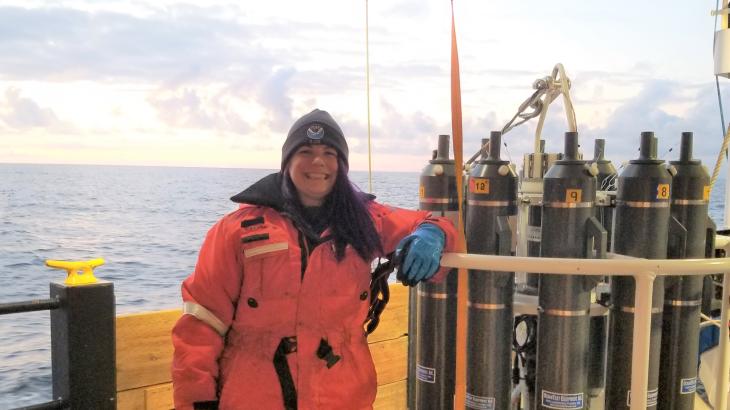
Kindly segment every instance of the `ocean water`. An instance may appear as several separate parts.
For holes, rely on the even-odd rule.
[[[118,314],[179,307],[180,303],[179,288],[181,282],[193,269],[199,248],[209,227],[223,215],[237,208],[228,198],[272,171],[247,169],[236,169],[0,164],[0,303],[48,298],[50,281],[62,281],[66,273],[44,267],[45,259],[78,259],[105,258],[107,264],[95,270],[98,278],[114,282]],[[0,409],[21,407],[51,400],[50,329],[48,311],[0,316]],[[374,173],[373,191],[381,202],[412,209],[417,207],[418,173]],[[724,183],[720,182],[712,193],[710,214],[719,226],[722,222],[722,202]],[[367,172],[351,172],[351,177],[363,190],[367,190]]]
[[[238,208],[229,198],[273,170],[236,169],[0,164],[0,303],[49,298],[49,282],[64,280],[65,272],[44,267],[45,259],[79,260],[103,257],[107,263],[94,271],[98,278],[114,282],[118,314],[180,307],[180,283],[193,270],[198,250],[207,231],[221,216]],[[0,410],[51,401],[50,327],[48,311],[0,316]],[[381,202],[405,208],[417,208],[418,173],[374,173],[373,191]],[[367,173],[353,171],[350,178],[364,190],[368,190]]]

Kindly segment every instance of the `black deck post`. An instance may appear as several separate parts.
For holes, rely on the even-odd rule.
[[[115,336],[115,302],[112,282],[98,281],[97,283],[72,286],[61,283],[51,282],[50,287],[51,298],[60,298],[60,308],[51,311],[53,399],[62,399],[72,409],[116,409]]]

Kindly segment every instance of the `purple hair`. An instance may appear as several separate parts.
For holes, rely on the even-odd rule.
[[[323,205],[332,234],[335,247],[336,260],[341,261],[345,255],[345,249],[347,245],[351,245],[361,258],[367,262],[382,254],[382,245],[367,205],[373,198],[359,190],[349,179],[347,174],[348,170],[347,165],[339,155],[336,181],[332,190],[325,200]],[[282,171],[283,177],[283,192],[286,199],[300,212],[302,208],[296,189],[289,175],[289,167],[287,163]]]

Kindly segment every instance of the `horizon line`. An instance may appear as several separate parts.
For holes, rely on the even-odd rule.
[[[16,165],[20,166],[29,165],[58,166],[84,166],[129,167],[163,168],[184,168],[207,169],[227,169],[234,170],[238,169],[251,170],[272,171],[273,173],[280,170],[277,168],[241,167],[205,165],[165,165],[159,164],[155,165],[147,164],[112,164],[90,163],[79,163],[25,162],[8,162],[0,161],[0,166],[5,165]],[[420,173],[420,171],[385,170],[373,170],[373,172],[392,173]],[[350,169],[349,171],[368,173],[368,169]]]

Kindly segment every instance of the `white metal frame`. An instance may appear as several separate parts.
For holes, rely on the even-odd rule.
[[[702,275],[724,273],[720,334],[720,365],[716,376],[717,386],[715,393],[715,409],[727,409],[727,387],[730,380],[730,343],[728,343],[728,314],[730,306],[730,258],[706,259],[652,259],[628,258],[615,255],[608,259],[584,259],[520,257],[449,253],[442,256],[441,265],[447,267],[484,270],[576,275],[608,275],[633,276],[636,282],[632,361],[631,391],[644,394],[632,394],[630,410],[644,410],[647,406],[648,375],[649,367],[649,342],[651,330],[651,311],[654,280],[658,276]]]

